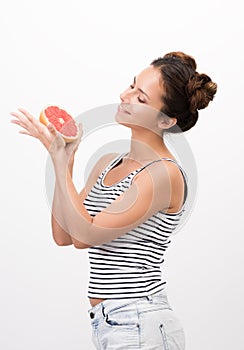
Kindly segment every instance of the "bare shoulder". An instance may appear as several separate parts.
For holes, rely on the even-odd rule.
[[[170,186],[175,189],[175,192],[182,190],[184,186],[184,180],[183,175],[178,165],[174,162],[165,159],[159,162],[155,163],[154,164],[154,173],[160,175],[164,174],[166,173],[168,177]]]
[[[159,160],[161,161],[156,161],[151,163],[143,169],[144,171],[139,172],[135,178],[136,181],[140,181],[139,179],[144,177],[145,176],[154,176],[154,178],[162,178],[162,174],[167,174],[171,179],[172,180],[181,177],[181,172],[178,166],[174,162],[164,159]]]
[[[151,164],[136,175],[134,181],[140,188],[146,187],[154,193],[155,197],[155,201],[160,200],[162,205],[161,210],[170,209],[174,211],[178,211],[181,206],[183,202],[184,188],[184,180],[181,171],[177,165],[173,162],[166,160],[162,160]],[[165,206],[165,201],[168,197],[168,204],[169,205]],[[163,196],[158,196],[159,192],[165,195]],[[160,202],[157,204],[160,205]]]
[[[96,177],[98,177],[102,171],[106,168],[109,163],[119,155],[118,153],[108,153],[106,154],[105,154],[99,158],[93,167],[91,174],[92,174]]]
[[[83,198],[87,197],[86,196],[90,191],[96,182],[98,178],[102,172],[107,166],[115,157],[119,155],[118,153],[109,153],[102,156],[97,160],[89,174],[85,186],[81,192],[80,196]]]
[[[108,153],[104,155],[98,160],[98,161],[96,165],[97,165],[97,170],[99,173],[98,175],[107,167],[109,163],[119,155],[119,153]]]

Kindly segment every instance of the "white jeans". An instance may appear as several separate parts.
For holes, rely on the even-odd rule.
[[[127,350],[131,349],[138,350],[185,350],[185,336],[184,331],[180,322],[169,305],[166,293],[162,291],[147,297],[124,299],[108,299],[98,304],[89,310],[92,328],[93,336],[92,340],[97,350]]]

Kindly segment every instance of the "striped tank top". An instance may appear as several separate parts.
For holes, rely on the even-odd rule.
[[[167,213],[161,210],[150,217],[143,223],[120,237],[109,242],[98,246],[93,246],[88,249],[90,268],[90,273],[88,289],[88,297],[93,298],[101,298],[106,299],[113,298],[126,298],[146,296],[164,289],[166,282],[162,276],[162,267],[164,260],[164,254],[170,242],[170,236],[177,226],[184,211],[185,203],[187,195],[187,177],[185,172],[182,168],[175,160],[168,158],[163,158],[150,162],[142,167],[135,170],[120,181],[110,186],[104,185],[103,180],[109,170],[117,165],[127,153],[123,153],[112,160],[101,174],[87,196],[83,203],[90,215],[94,216],[98,213],[103,210],[114,200],[129,188],[135,175],[149,165],[162,159],[168,160],[174,162],[182,172],[185,184],[184,202],[181,210],[175,213]]]

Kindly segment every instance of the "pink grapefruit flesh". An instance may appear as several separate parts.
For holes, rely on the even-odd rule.
[[[67,143],[71,142],[77,139],[79,131],[78,126],[74,118],[63,109],[59,108],[58,106],[54,106],[50,105],[50,106],[45,107],[41,112],[39,119],[44,125],[49,125],[47,124],[52,123],[57,131],[59,132],[65,141]]]

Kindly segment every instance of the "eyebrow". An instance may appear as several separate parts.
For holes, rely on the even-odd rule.
[[[142,89],[138,88],[138,90],[142,93],[150,100],[150,98]],[[134,85],[136,82],[136,75],[134,78]]]

